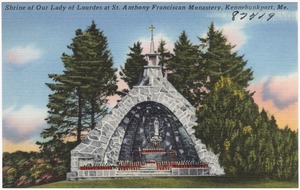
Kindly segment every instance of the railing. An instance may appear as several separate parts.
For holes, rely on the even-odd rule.
[[[140,169],[140,167],[144,166],[147,164],[155,164],[156,166],[156,170],[169,170],[173,168],[209,168],[208,164],[196,162],[183,161],[179,162],[175,161],[164,161],[158,162],[151,160],[150,161],[142,162],[138,162],[122,161],[116,165],[109,165],[95,164],[93,165],[91,164],[83,166],[80,166],[80,170],[114,170],[112,169],[121,170],[126,170],[135,171]]]
[[[140,167],[118,167],[118,170],[121,171],[136,171],[140,170]]]
[[[156,162],[157,167],[164,167],[169,166],[175,168],[208,168],[208,164],[201,163],[189,162],[182,162],[170,161],[167,161],[163,162]]]
[[[131,162],[127,161],[129,162],[124,161],[126,162],[121,162],[117,165],[120,167],[120,166],[123,167],[123,166],[126,167],[139,167],[145,165],[145,162]]]
[[[114,169],[114,166],[109,166],[105,165],[99,166],[92,166],[89,165],[85,166],[80,166],[80,170],[110,170]]]
[[[177,165],[171,166],[174,168],[208,168],[208,165],[206,164],[202,164],[200,165]]]
[[[140,151],[140,154],[165,154],[166,153],[165,149],[144,149]]]

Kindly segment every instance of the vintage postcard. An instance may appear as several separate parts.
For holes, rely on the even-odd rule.
[[[111,2],[1,2],[2,10],[2,156],[3,188],[29,187],[76,188],[100,187],[105,188],[190,188],[263,188],[298,188],[298,5],[297,1],[283,2]]]

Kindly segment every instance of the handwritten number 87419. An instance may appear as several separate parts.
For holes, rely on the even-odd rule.
[[[232,21],[235,21],[236,18],[240,18],[240,20],[242,20],[246,18],[248,15],[249,19],[250,20],[251,20],[255,18],[260,19],[266,18],[267,22],[268,21],[275,16],[275,13],[269,13],[269,14],[257,12],[258,13],[252,13],[252,14],[244,12],[234,11],[232,14]]]

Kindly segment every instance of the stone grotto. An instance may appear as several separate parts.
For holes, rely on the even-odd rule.
[[[154,27],[150,26],[151,34],[150,53],[146,54],[148,65],[144,67],[143,79],[135,86],[118,103],[97,125],[82,141],[80,144],[71,151],[71,171],[67,175],[68,180],[98,179],[105,178],[132,177],[152,177],[185,176],[207,176],[224,175],[224,170],[219,164],[218,156],[212,152],[207,150],[205,145],[201,143],[201,139],[196,139],[193,128],[196,124],[195,108],[182,96],[162,74],[162,70],[159,64],[158,54],[154,50],[153,31]]]

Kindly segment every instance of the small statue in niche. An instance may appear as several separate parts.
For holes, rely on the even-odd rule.
[[[162,137],[160,137],[159,132],[159,122],[157,118],[156,117],[153,124],[154,132],[154,136],[150,139],[151,143],[153,143],[155,145],[159,145],[161,143],[162,139]]]
[[[155,118],[154,125],[154,136],[158,136],[159,138],[159,122],[157,118]]]

